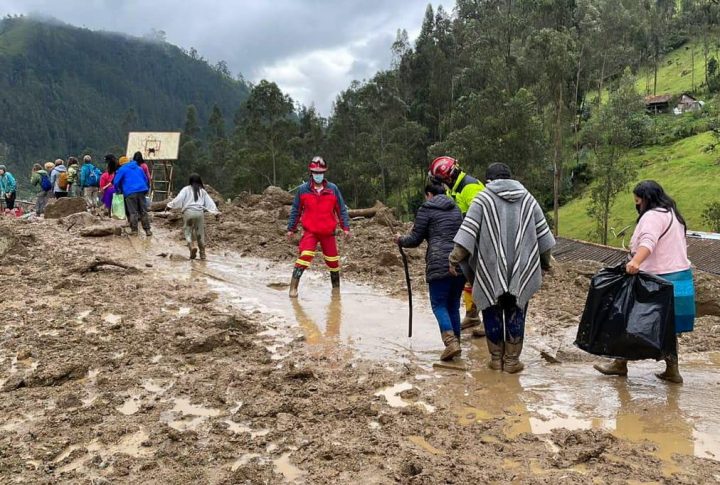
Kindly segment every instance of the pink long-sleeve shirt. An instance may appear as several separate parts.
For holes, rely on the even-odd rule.
[[[651,253],[640,266],[641,271],[656,274],[666,274],[690,269],[691,264],[687,256],[687,244],[685,234],[685,228],[678,220],[672,211],[656,210],[650,210],[642,216],[636,227],[630,242],[631,251],[633,255],[642,247],[647,248]],[[668,229],[665,235],[659,238]]]

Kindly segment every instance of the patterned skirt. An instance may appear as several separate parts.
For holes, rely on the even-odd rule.
[[[657,275],[669,281],[673,284],[674,290],[675,323],[676,333],[693,332],[695,315],[695,293],[692,269],[666,274]]]

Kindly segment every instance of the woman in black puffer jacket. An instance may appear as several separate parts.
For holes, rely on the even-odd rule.
[[[426,201],[418,210],[412,231],[408,236],[396,236],[396,243],[402,247],[417,247],[426,239],[428,243],[426,257],[426,279],[428,283],[432,309],[438,321],[445,350],[441,356],[441,360],[450,360],[462,353],[459,342],[460,334],[460,301],[465,281],[464,275],[458,270],[459,276],[453,276],[449,273],[448,258],[454,247],[453,240],[463,221],[462,214],[452,199],[445,195],[445,187],[435,184],[428,184],[425,189]]]

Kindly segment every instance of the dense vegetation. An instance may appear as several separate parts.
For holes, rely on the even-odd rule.
[[[578,236],[604,241],[613,220],[614,199],[642,172],[631,162],[638,149],[669,143],[713,129],[718,122],[710,102],[702,115],[648,117],[641,98],[646,94],[663,94],[668,87],[707,97],[718,88],[717,33],[720,6],[712,0],[681,1],[591,0],[459,0],[452,14],[428,6],[419,37],[412,45],[402,30],[393,46],[394,66],[366,81],[356,82],[338,96],[331,116],[324,121],[311,109],[298,109],[269,81],[255,86],[247,103],[235,118],[235,129],[223,137],[194,141],[186,153],[195,165],[219,168],[230,190],[260,190],[270,182],[291,188],[303,178],[305,161],[316,152],[324,154],[332,166],[332,178],[341,184],[351,205],[359,206],[383,199],[410,214],[417,203],[429,159],[439,154],[455,155],[471,173],[481,175],[489,162],[507,162],[535,193],[557,223],[559,206],[591,190],[596,194],[592,202],[585,196],[580,215],[589,222]],[[686,48],[692,64],[670,66],[674,58],[665,55]]]
[[[13,145],[33,153],[101,146],[101,139],[123,139],[125,113],[134,109],[136,124],[155,129],[181,125],[184,131],[178,177],[196,170],[225,194],[262,190],[269,184],[292,188],[306,177],[305,166],[311,155],[322,154],[330,163],[332,179],[340,184],[351,206],[368,205],[378,199],[397,206],[406,215],[417,206],[429,159],[440,154],[455,156],[469,172],[481,176],[488,163],[506,162],[539,199],[562,234],[605,241],[617,220],[616,199],[637,177],[657,175],[674,195],[688,184],[662,178],[667,151],[691,136],[704,143],[682,156],[691,164],[700,156],[702,166],[712,171],[718,118],[713,96],[720,88],[718,45],[720,2],[708,0],[458,0],[452,13],[428,5],[418,38],[412,44],[403,30],[392,47],[394,65],[367,80],[354,83],[338,95],[330,116],[325,120],[313,109],[296,104],[271,81],[262,81],[245,91],[227,76],[224,64],[209,72],[206,63],[161,41],[155,44],[65,27],[57,31],[100,37],[137,52],[107,57],[93,45],[78,44],[73,55],[95,60],[95,71],[115,73],[86,82],[77,61],[27,85],[53,101],[33,104],[30,114],[14,108],[24,127],[13,134]],[[643,95],[694,93],[708,101],[703,112],[681,116],[645,114]],[[172,109],[158,113],[129,97],[106,96],[129,78],[144,78],[142,94],[172,101]],[[67,139],[67,109],[45,113],[57,103],[85,105],[85,117],[93,120],[80,130],[87,139]],[[169,63],[149,72],[136,66],[140,51],[164,52]],[[22,42],[8,43],[0,33],[0,59],[28,57]],[[74,82],[97,97],[59,90],[71,71],[78,79]],[[235,96],[221,96],[222,89],[208,89],[212,95],[193,95],[192,90],[210,87],[215,81]],[[48,60],[39,54],[22,72],[36,73]],[[186,85],[182,67],[204,70]],[[33,120],[41,119],[41,142],[33,141]],[[704,227],[701,206],[687,219]],[[23,21],[5,21],[4,31],[18,31]],[[46,25],[46,38],[59,27]],[[110,124],[113,131],[99,136]],[[566,216],[570,232],[563,229]]]
[[[160,131],[181,130],[188,103],[197,105],[199,119],[207,120],[215,103],[230,112],[237,109],[248,95],[248,88],[244,83],[232,79],[223,64],[212,68],[194,52],[188,54],[160,39],[135,39],[123,35],[98,32],[20,17],[8,17],[0,22],[0,158],[11,162],[17,172],[27,173],[32,162],[76,155],[88,152],[101,155],[110,150],[123,153],[128,131],[145,129]]]

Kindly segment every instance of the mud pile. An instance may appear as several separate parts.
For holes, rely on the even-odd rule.
[[[293,196],[277,187],[270,187],[262,194],[243,194],[227,204],[216,191],[213,196],[223,213],[218,223],[208,217],[208,236],[211,247],[232,249],[244,256],[260,257],[287,263],[289,278],[293,262],[297,256],[297,236],[292,242],[286,239],[286,228]],[[593,358],[573,348],[574,335],[570,330],[577,328],[588,292],[591,277],[603,267],[600,263],[593,261],[576,261],[562,264],[556,262],[552,270],[545,275],[543,286],[530,305],[533,330],[546,337],[551,342],[546,350],[555,356],[559,351],[563,358],[570,360],[588,360]],[[356,281],[384,288],[391,294],[400,296],[406,294],[402,262],[393,238],[394,233],[405,233],[411,229],[412,224],[397,222],[390,208],[383,207],[372,217],[355,217],[351,222],[352,237],[349,242],[338,236],[343,275]],[[696,331],[681,338],[681,351],[697,351],[720,350],[720,278],[700,271],[697,276],[698,319],[696,325]],[[407,250],[415,296],[425,298],[425,244],[419,248]],[[317,257],[310,271],[325,271],[323,260]],[[181,223],[177,220],[174,227],[179,227]]]
[[[631,478],[645,482],[708,483],[720,476],[719,463],[688,456],[669,479],[650,444],[622,441],[605,432],[557,430],[546,436],[506,434],[504,417],[460,422],[447,395],[421,378],[422,369],[390,362],[346,361],[341,353],[308,354],[300,330],[256,312],[251,314],[223,305],[204,283],[201,262],[189,263],[182,254],[178,230],[156,229],[156,247],[144,238],[112,237],[97,239],[82,238],[65,224],[0,220],[0,270],[6,290],[3,306],[4,323],[0,333],[0,482],[55,483],[278,483],[284,481],[315,483],[490,483],[587,483],[589,477],[602,477],[603,482],[622,483]],[[213,247],[248,247],[252,254],[292,260],[294,246],[273,252],[285,232],[276,208],[262,210],[260,201],[249,207],[225,206],[223,219],[212,227]],[[355,224],[356,241],[347,247],[351,261],[368,250],[374,260],[391,247],[387,228],[369,219]],[[563,290],[561,309],[571,314],[577,307],[569,298],[582,292],[582,273],[564,268],[556,273],[559,286],[543,289],[549,306],[555,293]],[[388,271],[385,281],[400,285],[401,276]],[[403,380],[409,383],[396,392],[382,390]],[[423,274],[420,255],[413,260],[413,272]],[[266,237],[267,253],[262,253],[261,237]],[[121,262],[126,268],[97,262]],[[149,248],[164,247],[162,255]]]

